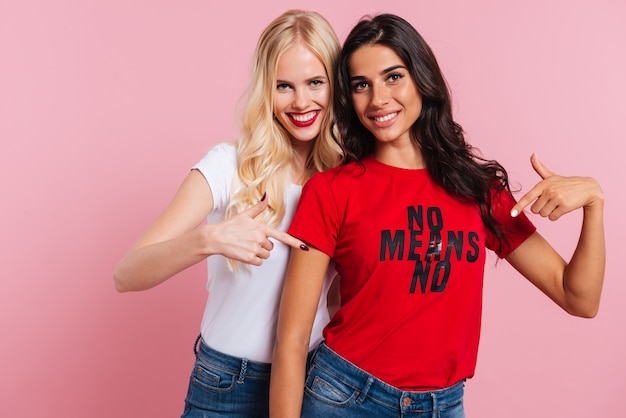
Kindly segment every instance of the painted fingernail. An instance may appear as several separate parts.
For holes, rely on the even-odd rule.
[[[519,213],[518,210],[514,209],[510,212],[510,214],[512,217],[516,217]]]
[[[261,202],[265,200],[266,196],[266,192],[264,192],[260,200]]]
[[[309,251],[308,245],[307,247],[305,244],[301,244],[300,247],[301,250],[305,251]]]

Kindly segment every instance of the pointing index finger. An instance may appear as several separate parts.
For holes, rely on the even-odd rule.
[[[268,227],[266,229],[266,233],[268,237],[271,237],[291,247],[303,250],[304,251],[308,251],[309,249],[307,245],[303,242],[289,234],[285,232],[278,230],[274,228]]]
[[[538,187],[534,187],[530,191],[525,194],[513,207],[510,213],[511,217],[517,217],[524,209],[541,195],[541,192],[536,188]]]

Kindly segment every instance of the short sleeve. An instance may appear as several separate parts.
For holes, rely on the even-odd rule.
[[[195,165],[191,168],[199,170],[205,178],[211,189],[214,202],[214,208],[218,210],[223,209],[228,205],[231,186],[233,178],[236,172],[237,165],[236,156],[236,147],[232,144],[222,143],[211,148],[205,156]]]
[[[339,222],[337,206],[333,191],[326,177],[321,173],[316,173],[303,187],[302,194],[293,219],[289,228],[288,233],[298,238],[328,255],[329,257],[333,257],[337,241]]]
[[[500,190],[498,191],[492,190],[492,210],[495,217],[503,229],[508,241],[500,245],[496,237],[492,234],[488,232],[487,243],[487,248],[495,251],[499,258],[505,258],[527,239],[531,235],[536,231],[536,228],[523,212],[516,217],[511,217],[510,212],[516,202],[508,190]]]

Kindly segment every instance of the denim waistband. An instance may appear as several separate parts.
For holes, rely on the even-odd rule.
[[[427,411],[453,404],[462,399],[464,392],[464,380],[444,389],[421,391],[404,391],[386,383],[354,365],[330,349],[323,341],[317,349],[311,361],[313,366],[321,367],[345,384],[360,392],[359,398],[363,399],[367,396],[392,408],[397,408],[405,412],[422,410]]]
[[[214,366],[226,371],[239,374],[238,381],[243,381],[245,376],[252,377],[252,376],[259,377],[268,378],[271,370],[271,364],[249,360],[245,358],[234,357],[216,350],[208,346],[200,336],[196,340],[194,347],[194,351],[197,357]],[[200,343],[198,348],[198,342]]]

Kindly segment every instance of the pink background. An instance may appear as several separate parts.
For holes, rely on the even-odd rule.
[[[370,0],[301,2],[286,1],[60,0],[1,0],[0,7],[0,165],[1,216],[0,287],[0,417],[179,417],[193,359],[192,342],[197,334],[205,299],[205,264],[197,265],[157,288],[141,293],[119,294],[113,289],[112,270],[125,251],[164,207],[191,166],[215,143],[236,137],[235,107],[247,81],[249,59],[260,31],[274,17],[291,6],[317,9],[333,23],[341,40],[362,14],[383,11],[398,13],[414,24],[434,49],[453,92],[456,117],[468,133],[468,139],[489,157],[499,159],[526,191],[538,180],[527,160],[533,151],[555,172],[596,176],[606,194],[607,270],[601,310],[595,320],[569,317],[504,263],[495,267],[490,259],[486,279],[483,336],[476,377],[468,382],[466,403],[469,417],[621,417],[626,406],[626,348],[624,301],[626,282],[618,264],[620,243],[624,241],[624,136],[626,84],[626,8],[622,0],[581,0],[504,2],[495,0],[383,2]],[[578,234],[580,212],[553,223],[533,217],[543,234],[569,259]]]

